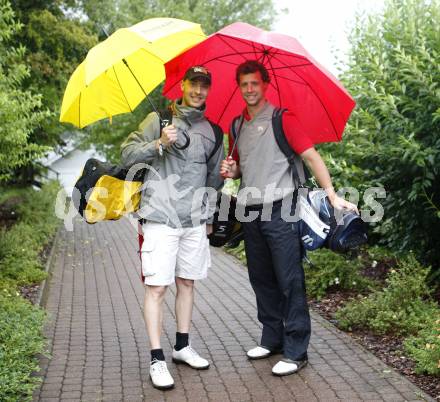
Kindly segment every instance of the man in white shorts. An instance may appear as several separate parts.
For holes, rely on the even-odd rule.
[[[211,84],[211,74],[202,65],[189,68],[181,84],[183,95],[181,99],[171,104],[172,122],[161,130],[159,118],[156,113],[150,113],[141,124],[138,131],[133,132],[121,146],[121,155],[124,166],[129,168],[138,163],[148,164],[148,172],[145,176],[141,199],[140,215],[144,218],[143,229],[144,242],[141,249],[142,271],[145,289],[144,315],[151,351],[150,377],[154,386],[160,389],[173,388],[174,380],[168,370],[160,340],[163,316],[162,307],[167,286],[176,283],[176,298],[175,309],[177,325],[176,342],[172,354],[173,362],[184,363],[196,369],[207,369],[210,363],[200,356],[188,343],[194,296],[194,280],[206,278],[210,262],[209,242],[207,236],[212,230],[211,222],[215,210],[216,192],[224,184],[219,172],[220,164],[224,156],[223,143],[219,139],[219,129],[204,117],[205,103]],[[212,191],[205,192],[204,187]]]

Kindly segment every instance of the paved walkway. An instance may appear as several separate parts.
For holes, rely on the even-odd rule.
[[[252,362],[245,359],[245,351],[259,341],[260,325],[256,319],[255,299],[248,282],[246,269],[232,257],[217,249],[212,249],[213,263],[208,280],[198,282],[193,319],[192,342],[196,349],[213,363],[208,371],[196,371],[182,365],[168,364],[177,384],[174,390],[164,392],[156,390],[151,386],[148,376],[149,353],[142,315],[143,288],[139,278],[139,263],[136,251],[136,234],[127,220],[91,225],[77,221],[73,232],[60,231],[55,247],[52,262],[52,275],[45,304],[50,316],[46,332],[51,342],[52,359],[41,359],[43,384],[34,394],[34,401],[229,401],[394,401],[431,400],[416,387],[396,373],[316,314],[312,314],[313,330],[309,354],[310,364],[298,374],[280,378],[271,375],[271,368],[278,357]],[[168,362],[175,335],[174,311],[174,288],[166,297],[164,349]]]

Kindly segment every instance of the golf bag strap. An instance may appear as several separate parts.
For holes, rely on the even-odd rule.
[[[291,167],[294,182],[299,186],[304,184],[310,175],[302,160],[292,149],[286,138],[283,127],[282,118],[283,113],[288,109],[275,108],[273,112],[272,119],[273,130],[276,141],[280,149],[286,157],[288,162]]]
[[[232,123],[231,130],[232,135],[235,141],[238,141],[238,137],[240,136],[241,131],[245,118],[243,113],[234,118]],[[238,130],[237,127],[237,122],[238,124]]]
[[[237,139],[237,128],[236,130],[237,123],[242,117],[242,115],[239,115],[234,118],[231,125],[231,133],[234,140],[235,142]]]
[[[214,147],[209,156],[207,160],[207,162],[214,156],[222,144],[223,142],[223,138],[224,136],[223,131],[220,126],[208,120],[214,133],[215,137],[215,143]]]

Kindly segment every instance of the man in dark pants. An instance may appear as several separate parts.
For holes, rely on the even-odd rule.
[[[272,125],[272,116],[274,108],[265,98],[265,93],[270,80],[269,74],[263,65],[255,61],[246,61],[237,68],[236,79],[246,106],[241,117],[234,122],[237,136],[237,153],[222,162],[221,173],[226,178],[241,178],[240,194],[237,201],[245,204],[246,216],[254,215],[243,224],[245,245],[250,281],[256,295],[259,321],[264,325],[260,345],[248,351],[247,356],[251,359],[262,359],[282,350],[284,357],[272,368],[272,374],[281,376],[294,373],[306,365],[311,328],[306,296],[304,274],[302,263],[302,251],[297,222],[289,222],[288,216],[294,216],[296,194],[292,178],[291,168],[286,158],[276,143]],[[292,148],[307,163],[318,182],[325,190],[333,206],[338,209],[345,208],[356,211],[356,206],[337,196],[333,188],[328,170],[306,133],[293,132],[291,127],[298,127],[294,113],[286,112],[282,116],[283,129]],[[235,140],[230,134],[230,148]]]

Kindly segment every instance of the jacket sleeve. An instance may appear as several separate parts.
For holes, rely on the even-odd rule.
[[[220,168],[222,160],[225,158],[224,153],[224,146],[223,141],[221,145],[213,156],[209,159],[207,166],[207,174],[206,187],[211,187],[218,191],[223,187],[224,182],[224,178],[220,174]],[[213,192],[208,192],[209,196],[208,203],[209,207],[207,223],[211,224],[213,221],[217,199],[217,194]]]
[[[160,138],[160,126],[159,119],[156,113],[151,113],[140,123],[138,130],[131,133],[128,137],[121,145],[121,161],[124,167],[128,169],[132,166],[138,163],[150,163],[157,157],[158,153],[156,149],[156,140]]]

